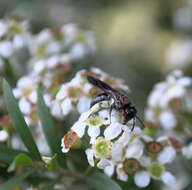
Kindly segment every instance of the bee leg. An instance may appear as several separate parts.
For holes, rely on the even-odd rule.
[[[134,116],[133,120],[133,124],[131,129],[131,133],[133,131],[135,126],[136,118]]]
[[[114,107],[114,99],[111,99],[110,103],[108,104],[110,104],[109,107],[109,119],[111,125],[111,116],[112,110]]]
[[[110,123],[109,123],[111,126],[111,115],[113,107],[112,104],[109,109],[109,119]]]

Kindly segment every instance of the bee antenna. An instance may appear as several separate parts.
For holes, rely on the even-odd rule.
[[[143,125],[144,128],[145,126],[143,122],[139,117],[140,116],[135,115],[137,116],[135,116],[139,122]]]

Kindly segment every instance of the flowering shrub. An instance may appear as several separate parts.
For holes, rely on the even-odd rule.
[[[76,24],[69,24],[58,28],[46,29],[35,35],[29,32],[27,22],[16,17],[10,17],[0,20],[0,63],[1,73],[8,78],[13,87],[13,91],[5,80],[0,88],[0,160],[3,173],[0,179],[4,183],[0,185],[1,189],[64,189],[75,182],[79,182],[83,185],[87,184],[92,188],[117,190],[124,189],[131,184],[135,188],[147,188],[154,184],[160,188],[158,181],[166,187],[173,188],[177,186],[180,181],[179,176],[173,168],[176,164],[184,168],[189,159],[192,159],[191,124],[192,107],[191,96],[192,79],[183,75],[182,71],[178,70],[173,71],[167,76],[166,80],[155,85],[149,96],[145,113],[144,127],[139,123],[131,130],[134,124],[134,118],[125,124],[122,112],[112,109],[111,115],[109,109],[110,103],[117,100],[101,101],[94,105],[95,110],[90,105],[95,96],[102,92],[88,82],[87,76],[93,76],[108,84],[113,88],[126,94],[131,92],[122,79],[116,78],[98,68],[92,67],[85,67],[82,63],[91,58],[95,51],[94,37],[92,33],[81,29]],[[17,61],[11,61],[17,59],[20,49],[26,48],[29,56],[25,62],[25,76],[21,71],[19,79],[13,77],[6,69],[8,64],[13,72],[17,66]],[[100,104],[106,104],[103,108]],[[139,115],[141,110],[137,110]],[[185,183],[189,183],[188,178]],[[187,170],[182,169],[183,173]]]

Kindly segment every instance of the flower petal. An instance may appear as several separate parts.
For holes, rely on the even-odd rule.
[[[159,153],[157,157],[157,160],[162,164],[170,163],[175,159],[176,155],[176,151],[173,147],[169,146],[167,147],[166,147],[162,150],[163,151]]]
[[[172,129],[176,126],[176,122],[177,122],[175,117],[172,112],[168,111],[164,111],[160,116],[159,119],[161,124],[164,129],[168,130]]]
[[[129,144],[126,150],[125,157],[128,158],[134,158],[138,159],[142,156],[143,152],[143,144],[139,141]]]
[[[70,99],[66,99],[62,102],[61,106],[63,115],[66,115],[70,112],[72,108],[72,104]]]
[[[82,113],[88,111],[90,107],[91,100],[88,98],[84,96],[81,98],[80,99],[77,105],[77,109],[79,113]]]
[[[104,168],[111,165],[111,162],[107,159],[102,159],[97,163],[97,167],[101,169],[105,169]]]
[[[111,165],[104,168],[104,173],[110,177],[113,175],[114,171],[114,165]]]
[[[174,176],[169,172],[165,172],[162,177],[162,181],[167,185],[171,185],[169,186],[176,184],[176,180],[175,176]]]
[[[137,172],[134,177],[134,181],[137,186],[142,188],[143,187],[147,187],[149,185],[150,181],[150,177],[149,173],[145,171],[140,171],[142,172]]]
[[[105,129],[104,134],[105,138],[108,140],[114,139],[115,138],[121,133],[122,129],[121,128],[121,124],[117,122],[115,123],[113,123]]]
[[[86,153],[89,164],[93,167],[94,167],[94,161],[93,156],[94,158],[94,153],[92,149],[86,149],[85,153]]]
[[[85,122],[78,121],[76,122],[75,122],[71,129],[72,130],[77,133],[78,137],[81,138],[82,138],[85,132],[86,124]]]
[[[62,152],[65,153],[67,153],[69,150],[69,148],[65,148],[64,139],[62,137],[61,142]]]
[[[22,113],[27,114],[25,115],[30,114],[31,110],[31,106],[29,102],[24,98],[21,98],[19,101],[19,107]]]

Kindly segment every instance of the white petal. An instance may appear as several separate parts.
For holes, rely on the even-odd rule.
[[[113,175],[114,171],[114,165],[111,165],[104,168],[104,173],[110,177]]]
[[[22,113],[27,114],[25,115],[30,114],[31,110],[31,106],[29,102],[24,98],[23,98],[19,100],[19,107]]]
[[[92,101],[88,98],[84,96],[79,100],[79,101],[77,105],[77,109],[79,113],[82,113],[88,111],[90,107],[90,102]]]
[[[43,97],[46,105],[49,107],[51,103],[51,98],[49,94],[44,94]]]
[[[89,126],[88,131],[88,135],[91,137],[95,137],[99,136],[100,132],[100,126]]]
[[[111,162],[107,159],[102,159],[97,163],[97,167],[101,169],[103,169],[108,166],[111,166]]]
[[[122,161],[123,153],[123,149],[124,151],[123,147],[124,148],[122,143],[118,143],[117,141],[115,142],[114,143],[112,149],[112,158],[111,159],[116,162],[118,162]]]
[[[125,157],[128,158],[134,158],[138,159],[142,156],[143,152],[143,145],[139,140],[138,142],[129,144],[126,150]]]
[[[173,147],[169,146],[167,147],[166,147],[162,150],[163,151],[159,153],[157,157],[157,160],[162,164],[170,163],[175,159],[176,155],[176,151]]]
[[[85,132],[86,124],[85,122],[78,121],[72,126],[71,130],[75,131],[80,139],[81,138],[82,138]]]
[[[14,90],[13,88],[13,93],[16,98],[19,98],[20,97],[22,93],[21,89],[17,88],[15,88]]]
[[[35,73],[39,74],[40,73],[45,69],[45,64],[47,63],[43,60],[38,60],[40,61],[35,62],[34,66],[33,70],[34,68]]]
[[[120,134],[122,130],[121,127],[122,125],[116,122],[117,123],[113,123],[105,129],[104,134],[105,138],[108,140],[114,139],[115,138]]]
[[[62,103],[61,102],[61,107],[63,115],[67,115],[71,110],[72,108],[72,104],[70,99],[64,99]]]
[[[69,150],[69,148],[66,148],[64,142],[63,143],[63,139],[62,137],[61,142],[62,152],[65,153],[67,153]]]
[[[4,42],[0,42],[0,55],[7,58],[12,55],[13,51],[13,46],[12,48],[11,42],[7,41],[2,41]]]
[[[146,156],[142,156],[139,161],[140,161],[140,164],[145,167],[149,167],[151,163],[151,158]]]
[[[177,122],[175,117],[172,112],[168,111],[164,111],[160,116],[159,119],[161,124],[163,128],[169,130],[174,128],[175,126],[176,128],[176,122]]]
[[[121,173],[119,176],[119,180],[126,182],[128,179],[128,175],[125,173]]]
[[[182,78],[178,80],[178,83],[181,85],[185,87],[188,87],[192,85],[192,79],[188,77],[182,77]]]
[[[3,130],[1,130],[0,133],[0,142],[4,142],[8,139],[8,135],[7,131]]]
[[[60,103],[56,100],[54,101],[52,101],[51,106],[51,114],[57,118],[60,119],[62,119],[63,116],[61,107]]]
[[[150,181],[150,177],[149,173],[145,171],[140,171],[142,172],[137,172],[134,177],[134,181],[137,186],[142,188],[143,187],[147,187],[149,185]]]
[[[28,96],[30,97],[28,97],[31,102],[35,104],[36,102],[37,104],[37,95],[36,91],[34,91]]]
[[[79,118],[79,121],[83,122],[87,120],[90,115],[91,112],[89,111],[82,113]]]
[[[167,185],[173,186],[172,185],[176,184],[176,180],[175,176],[174,176],[169,172],[165,172],[162,177],[162,181]]]
[[[123,148],[124,147],[129,143],[131,138],[131,134],[129,132],[125,131],[124,131],[122,135],[119,137],[117,141],[114,142],[117,143],[122,144]]]
[[[1,37],[6,33],[7,29],[7,24],[5,22],[1,21],[0,22],[0,37]]]
[[[56,97],[57,100],[61,100],[65,98],[67,94],[67,85],[62,85],[61,88],[57,94]]]
[[[190,144],[182,149],[182,152],[183,156],[184,156],[188,159],[192,159],[192,143],[190,143]]]
[[[94,158],[93,160],[94,153],[92,149],[87,149],[85,152],[87,156],[88,161],[91,166],[94,167]]]

